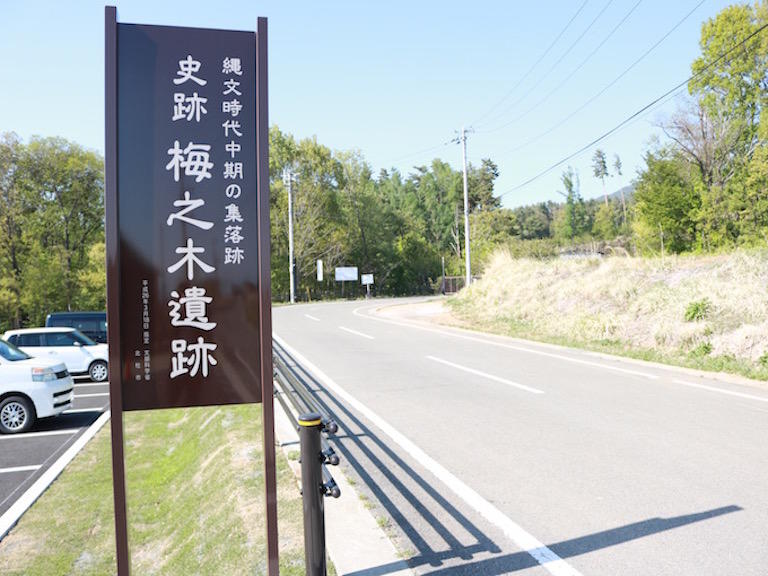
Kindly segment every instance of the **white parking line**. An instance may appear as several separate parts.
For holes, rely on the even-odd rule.
[[[311,320],[318,322],[320,322],[320,319],[311,315],[307,314],[304,314],[305,317]]]
[[[337,384],[318,368],[273,332],[273,338],[306,369],[310,371],[328,389],[369,420],[402,449],[426,468],[467,504],[502,531],[511,540],[534,559],[553,576],[583,576],[578,571],[531,534],[445,468],[395,428]]]
[[[764,397],[747,394],[710,386],[699,384],[677,379],[674,379],[673,382],[683,385],[719,393],[738,397],[757,401],[768,402],[768,397]]]
[[[358,336],[372,340],[374,339],[374,337],[364,333],[348,328],[343,326],[339,326],[339,329],[343,330],[349,333],[354,334]]]
[[[561,354],[547,352],[517,345],[509,344],[457,332],[438,329],[406,322],[402,322],[379,318],[369,314],[363,314],[360,310],[369,310],[375,307],[363,307],[352,310],[355,316],[383,323],[413,328],[420,330],[485,344],[558,359],[574,363],[602,368],[655,380],[660,376],[649,373],[592,361],[584,360]]]
[[[73,384],[74,388],[95,387],[100,387],[108,385],[108,383],[104,382],[100,383],[96,383],[80,384]]]
[[[23,439],[37,437],[61,435],[72,435],[77,433],[81,430],[78,427],[73,429],[69,429],[46,431],[25,433],[6,435],[0,435],[0,440]]]
[[[105,406],[96,408],[74,409],[69,409],[62,412],[65,414],[82,413],[86,413],[101,412],[107,407]]]
[[[467,367],[439,358],[433,356],[427,355],[426,358],[433,361],[443,364],[462,371],[513,387],[536,394],[544,394],[544,391],[517,383],[500,377]]]
[[[38,470],[42,466],[38,465],[32,465],[30,466],[23,466],[4,468],[0,468],[0,474],[9,473],[22,472],[26,472]]]
[[[37,480],[28,488],[24,494],[13,503],[7,511],[0,516],[0,540],[2,540],[11,528],[17,523],[19,519],[51,484],[78,453],[85,446],[110,418],[110,411],[106,411],[80,436],[72,444],[51,466],[47,468]],[[3,505],[15,492],[5,499],[0,505]]]
[[[75,398],[80,398],[101,397],[105,397],[110,396],[108,392],[104,393],[100,393],[80,394],[75,394]]]

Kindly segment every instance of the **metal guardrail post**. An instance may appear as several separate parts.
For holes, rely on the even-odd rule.
[[[326,490],[322,476],[322,464],[325,458],[321,451],[321,432],[323,425],[321,415],[315,412],[302,414],[298,419],[299,427],[303,504],[305,555],[306,576],[326,576],[325,530],[324,521],[324,497]]]

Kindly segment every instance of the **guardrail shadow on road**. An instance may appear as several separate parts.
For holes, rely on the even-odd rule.
[[[361,480],[397,525],[416,552],[406,559],[411,568],[428,565],[434,568],[429,574],[445,576],[477,575],[492,576],[529,569],[539,564],[527,551],[502,554],[501,547],[443,495],[371,430],[364,422],[338,401],[282,348],[274,342],[275,351],[297,378],[304,382],[316,401],[338,424],[341,433],[334,437],[335,449],[343,456],[342,461],[350,465]],[[653,518],[552,544],[547,547],[563,559],[581,555],[694,523],[742,510],[740,506],[730,505],[701,512],[667,518]],[[350,576],[383,576],[398,569],[396,564],[374,567]]]
[[[501,553],[499,546],[480,529],[383,441],[379,438],[356,416],[330,394],[283,349],[275,342],[274,349],[297,378],[304,382],[316,401],[338,424],[343,433],[334,437],[335,448],[343,456],[342,462],[349,464],[372,494],[397,525],[417,552],[406,560],[411,567],[428,564],[435,567],[442,566],[446,560],[457,558],[467,561],[479,553]],[[385,574],[395,569],[383,566],[378,569],[366,570],[366,575]],[[440,521],[433,509],[438,506],[450,520]],[[379,471],[381,478],[374,477],[372,470]]]

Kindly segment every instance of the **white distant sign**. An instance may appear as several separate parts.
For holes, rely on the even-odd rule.
[[[374,283],[374,278],[373,274],[362,274],[361,277],[361,281],[362,285],[373,285]]]
[[[317,281],[319,282],[323,281],[323,261],[319,258],[317,261]]]
[[[358,267],[336,267],[335,270],[335,281],[358,281]]]

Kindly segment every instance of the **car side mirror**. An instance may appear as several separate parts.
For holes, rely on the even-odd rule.
[[[74,346],[79,347],[83,346],[82,345],[80,342],[76,341],[74,342]]]

